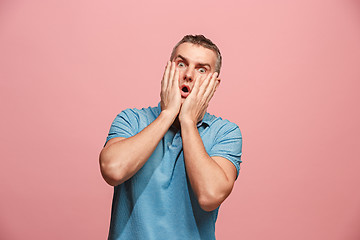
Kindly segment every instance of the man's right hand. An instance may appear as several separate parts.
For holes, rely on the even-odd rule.
[[[179,113],[181,105],[181,96],[179,88],[179,71],[175,64],[175,62],[168,61],[161,83],[161,94],[160,92],[161,100],[161,110],[164,111],[168,112],[172,115],[174,114],[175,116]]]
[[[179,69],[178,71],[175,64],[169,61],[166,67],[161,86],[161,104],[162,112],[154,121],[134,136],[126,138],[114,138],[108,141],[106,145],[101,152],[99,158],[101,172],[106,182],[113,186],[116,186],[131,178],[145,163],[153,153],[159,143],[173,123],[180,110],[181,104],[181,96],[179,86]],[[131,124],[137,124],[137,122],[131,122]]]

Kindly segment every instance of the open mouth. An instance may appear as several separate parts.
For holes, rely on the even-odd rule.
[[[190,94],[190,87],[184,84],[184,85],[181,86],[181,95],[184,99],[185,98]]]

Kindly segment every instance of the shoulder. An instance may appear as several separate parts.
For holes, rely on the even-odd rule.
[[[139,132],[147,126],[157,118],[161,111],[160,111],[159,107],[154,107],[148,106],[150,107],[138,108],[127,108],[123,110],[118,114],[117,115],[114,121],[115,126],[116,125],[127,125],[132,127],[135,134]]]
[[[141,120],[149,119],[150,120],[157,117],[160,113],[161,110],[160,110],[158,106],[154,107],[148,106],[150,107],[136,108],[127,108],[121,111],[117,116],[118,117],[126,117],[129,119],[136,120],[140,121]]]
[[[209,113],[206,113],[204,117],[204,121],[208,126],[210,131],[216,133],[216,135],[226,135],[231,132],[233,132],[240,137],[241,137],[241,132],[239,126],[235,123],[227,119],[224,119],[221,117],[216,116]]]

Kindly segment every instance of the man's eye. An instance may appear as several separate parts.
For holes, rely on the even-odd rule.
[[[197,70],[201,73],[205,73],[206,71],[206,69],[204,68],[200,68]]]
[[[178,67],[185,67],[185,64],[183,62],[179,62],[178,65]]]

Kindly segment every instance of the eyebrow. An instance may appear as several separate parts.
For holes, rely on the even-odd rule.
[[[209,67],[210,70],[211,68],[211,66],[207,63],[197,63],[197,66],[205,66]],[[179,54],[175,59],[177,58],[181,58],[183,61],[188,62],[188,60],[186,58]]]

